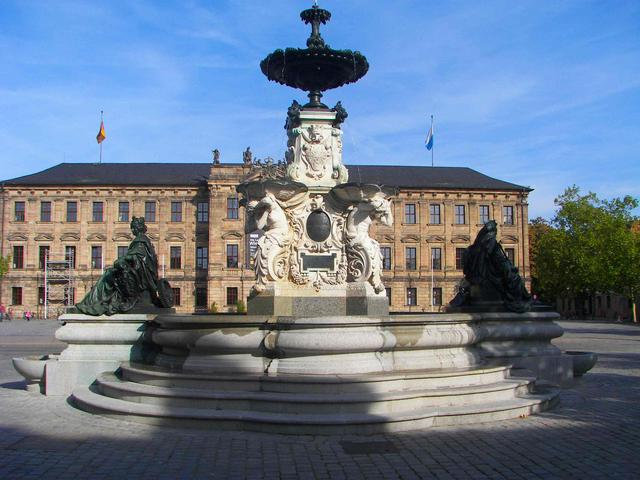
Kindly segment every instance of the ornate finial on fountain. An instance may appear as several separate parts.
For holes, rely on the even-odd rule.
[[[312,27],[312,32],[306,43],[308,48],[313,49],[324,48],[328,48],[324,40],[321,36],[319,28],[321,23],[325,24],[331,19],[331,13],[327,10],[319,8],[316,1],[314,2],[314,6],[310,9],[305,10],[300,13],[301,18],[305,24],[311,23]]]

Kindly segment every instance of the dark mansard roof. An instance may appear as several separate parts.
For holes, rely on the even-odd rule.
[[[5,186],[125,186],[129,185],[152,186],[196,186],[206,184],[210,171],[211,163],[61,163],[40,172],[4,181]],[[380,184],[402,188],[429,189],[499,190],[530,191],[529,188],[490,177],[472,169],[464,167],[394,166],[360,165],[348,165],[350,182]],[[222,164],[221,168],[228,166],[239,166],[236,164]]]

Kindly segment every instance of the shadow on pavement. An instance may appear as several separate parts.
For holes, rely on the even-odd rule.
[[[0,384],[0,388],[15,390],[24,390],[26,386],[26,381],[14,381],[12,382],[8,382],[2,383]]]
[[[0,424],[0,478],[151,478],[155,479],[198,478],[218,479],[239,478],[283,479],[308,478],[339,479],[362,478],[374,479],[467,478],[601,478],[636,479],[640,466],[637,450],[640,439],[640,353],[615,351],[618,346],[610,337],[606,345],[593,338],[580,343],[580,349],[599,351],[600,359],[596,367],[571,388],[562,392],[560,406],[542,414],[515,420],[459,427],[445,427],[393,434],[333,436],[301,436],[266,434],[236,431],[192,430],[129,423],[69,410],[62,416],[48,410],[46,398],[15,392],[0,395],[4,419]],[[0,388],[15,390],[24,387],[24,382],[5,382]],[[576,330],[576,334],[594,333],[588,328]],[[8,398],[14,399],[11,411],[7,411]]]

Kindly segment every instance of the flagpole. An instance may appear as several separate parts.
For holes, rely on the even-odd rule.
[[[432,161],[432,165],[430,166],[434,167],[434,150],[435,142],[433,142],[431,150]],[[432,137],[434,133],[433,130],[433,120],[434,118],[432,114],[431,117],[431,127]]]
[[[99,143],[100,149],[99,158],[99,162],[101,165],[102,159],[102,142]],[[101,127],[103,123],[103,110],[101,110]]]

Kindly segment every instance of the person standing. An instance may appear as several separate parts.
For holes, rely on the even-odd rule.
[[[1,323],[4,319],[6,314],[6,306],[5,308],[4,304],[0,303],[0,321]]]
[[[11,321],[13,317],[13,310],[11,307],[7,310],[6,317],[8,321]]]
[[[27,321],[30,321],[32,315],[31,311],[27,310],[25,313],[25,317]]]

